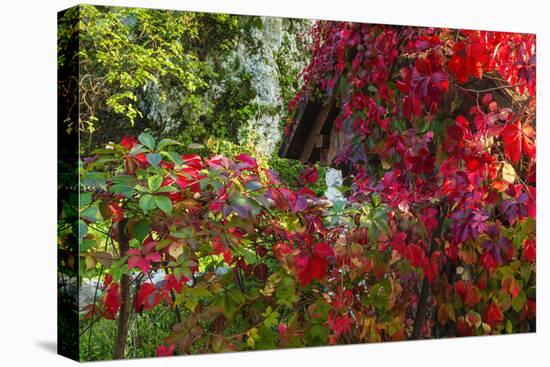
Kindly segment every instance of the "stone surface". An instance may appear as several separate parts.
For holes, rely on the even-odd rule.
[[[345,200],[343,194],[339,191],[339,187],[343,186],[343,179],[341,171],[333,168],[328,168],[325,176],[325,180],[327,187],[325,194],[328,199],[332,201]]]
[[[281,65],[277,63],[277,54],[282,53],[286,69],[293,73],[293,77],[298,78],[298,73],[305,65],[304,51],[299,47],[299,37],[305,35],[313,23],[309,21],[300,21],[271,17],[261,17],[263,29],[256,28],[251,35],[257,47],[251,48],[242,43],[237,51],[237,55],[241,60],[244,70],[252,75],[252,84],[257,93],[257,98],[252,102],[259,106],[259,113],[241,129],[240,134],[243,139],[251,139],[257,147],[259,153],[269,156],[274,152],[282,137],[282,126],[284,122],[287,101],[284,101],[282,94],[282,83],[281,79],[285,77]]]
[[[289,76],[294,80],[298,80],[298,74],[307,63],[307,54],[304,50],[304,42],[302,38],[307,35],[314,22],[307,20],[295,20],[272,17],[260,17],[259,25],[251,27],[249,34],[244,34],[236,49],[226,55],[222,62],[224,78],[237,81],[245,75],[250,75],[252,89],[256,92],[256,97],[248,102],[258,110],[254,117],[241,126],[238,136],[241,143],[252,141],[259,153],[268,156],[274,152],[282,137],[282,127],[284,123],[287,101],[284,100],[282,82]],[[182,123],[182,108],[179,101],[183,98],[183,91],[174,88],[161,100],[156,83],[151,83],[142,90],[139,101],[141,110],[145,112],[145,117],[167,134],[176,130]],[[213,83],[208,92],[201,100],[202,110],[207,110],[225,90],[226,86],[222,83],[217,84]]]

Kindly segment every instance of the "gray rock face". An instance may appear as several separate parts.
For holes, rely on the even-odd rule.
[[[236,49],[223,56],[222,66],[224,78],[239,82],[244,75],[249,75],[252,89],[256,92],[256,97],[249,101],[250,106],[254,106],[258,113],[241,127],[238,136],[241,143],[253,142],[259,153],[268,156],[272,154],[281,140],[287,102],[283,97],[284,83],[288,83],[288,79],[298,80],[298,74],[306,64],[308,56],[304,49],[309,30],[314,21],[286,19],[273,17],[260,17],[259,25],[251,27],[248,34],[244,34]],[[184,91],[174,88],[161,99],[158,86],[153,82],[143,88],[139,101],[141,109],[149,120],[166,134],[176,130],[182,123],[182,107],[180,102],[184,97]],[[208,110],[225,91],[227,87],[222,83],[208,85],[209,92],[201,98],[202,110]]]
[[[63,292],[74,297],[74,301],[78,303],[79,309],[82,310],[86,306],[93,303],[96,292],[97,287],[97,299],[101,298],[103,293],[101,290],[103,283],[99,282],[95,279],[83,279],[81,286],[78,285],[76,277],[64,277],[59,280],[59,289]]]
[[[326,197],[333,202],[341,200],[345,200],[343,194],[339,191],[339,187],[343,186],[343,177],[341,171],[333,168],[328,168],[326,172],[325,181],[327,186],[327,190],[325,192]]]
[[[277,56],[282,56],[286,68],[297,74],[293,77],[298,78],[297,73],[306,65],[303,51],[299,47],[300,42],[299,37],[306,34],[313,23],[308,21],[295,21],[287,19],[268,17],[261,17],[263,29],[254,29],[251,35],[256,47],[251,48],[242,43],[235,54],[240,60],[244,70],[252,75],[252,84],[257,93],[256,99],[252,102],[259,106],[259,113],[244,126],[240,132],[241,139],[253,140],[259,153],[268,156],[273,153],[282,137],[282,127],[286,106],[282,94],[282,85],[283,71],[277,61]]]
[[[97,288],[97,299],[101,298],[103,294],[102,290],[103,282],[99,281],[99,282],[95,279],[83,279],[82,283],[79,289],[79,308],[81,309],[85,306],[94,302],[94,296],[96,293]]]

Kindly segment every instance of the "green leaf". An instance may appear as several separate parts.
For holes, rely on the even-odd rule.
[[[200,144],[196,143],[192,143],[187,146],[188,149],[201,149],[204,147]]]
[[[415,121],[415,123],[417,130],[419,134],[423,134],[427,131],[430,126],[430,121],[427,119],[421,118],[417,118]]]
[[[156,153],[148,153],[146,156],[147,161],[154,167],[156,167],[160,164],[161,160],[161,158],[160,154]]]
[[[96,222],[100,219],[99,210],[97,207],[90,207],[81,211],[80,216],[92,222]]]
[[[176,164],[179,165],[183,164],[183,160],[181,159],[180,155],[172,151],[162,151],[161,154],[167,157]]]
[[[139,184],[135,186],[135,190],[136,190],[142,193],[149,193],[150,191],[150,189],[142,185]]]
[[[135,238],[142,242],[148,234],[150,230],[150,224],[148,220],[146,219],[141,219],[134,225],[133,229],[133,233]]]
[[[212,296],[212,294],[207,288],[203,287],[191,287],[186,290],[187,292],[188,293],[196,297],[208,297]]]
[[[155,197],[149,194],[146,194],[140,197],[139,204],[144,213],[145,214],[146,214],[152,209],[155,207]]]
[[[508,334],[511,334],[513,331],[513,325],[511,321],[507,319],[505,329]]]
[[[227,294],[231,301],[238,305],[243,303],[245,302],[245,298],[243,294],[242,294],[240,290],[235,288],[236,289],[229,290]]]
[[[116,183],[111,186],[110,192],[115,194],[119,194],[124,196],[128,198],[132,198],[134,190],[133,187],[131,187],[124,183]]]
[[[86,223],[82,220],[78,220],[76,229],[78,233],[77,234],[77,235],[80,241],[81,240],[87,235],[88,231],[88,227]]]
[[[250,181],[246,183],[246,189],[254,191],[259,189],[263,186],[261,182],[257,181]]]
[[[406,130],[406,122],[402,120],[393,120],[391,124],[391,127],[398,130],[400,132],[404,132],[402,131]]]
[[[81,179],[81,185],[88,187],[94,187],[99,188],[103,190],[107,190],[107,184],[104,177],[102,173],[94,172],[89,172],[91,173],[84,174]]]
[[[172,139],[164,138],[166,139],[163,139],[158,143],[157,150],[161,150],[165,147],[171,145],[184,145],[180,142]]]
[[[166,186],[159,188],[157,191],[157,193],[164,193],[173,192],[177,192],[179,191],[176,187],[172,186]]]
[[[184,305],[189,311],[194,312],[194,311],[198,304],[198,300],[192,297],[188,297],[187,294],[183,293],[177,295],[175,304],[184,304]]]
[[[155,202],[158,208],[160,209],[168,215],[171,215],[173,207],[171,201],[168,197],[159,195],[155,197]]]
[[[382,199],[380,194],[378,193],[373,193],[372,195],[372,199],[373,205],[374,207],[378,207],[380,204]]]
[[[527,299],[526,295],[524,291],[521,291],[512,301],[512,307],[515,311],[519,313],[523,308],[527,300]]]
[[[136,180],[135,176],[129,175],[119,175],[111,178],[111,180],[113,183],[130,185],[134,185]]]
[[[146,152],[147,150],[144,146],[140,145],[135,145],[129,152],[129,154],[133,156]]]
[[[94,247],[98,244],[97,243],[96,239],[83,239],[81,243],[80,250],[82,252],[86,251],[93,247]]]
[[[92,193],[90,192],[80,192],[79,195],[79,207],[81,210],[86,206],[90,204],[92,200]]]
[[[152,136],[147,133],[143,132],[138,136],[138,140],[145,146],[152,150],[154,150],[155,146],[155,140]]]
[[[156,191],[161,187],[163,179],[162,176],[158,175],[153,175],[155,176],[150,176],[148,179],[148,185],[151,192],[155,192]]]
[[[166,239],[158,242],[158,243],[155,247],[156,250],[159,251],[165,248],[172,243],[172,241],[167,239]]]

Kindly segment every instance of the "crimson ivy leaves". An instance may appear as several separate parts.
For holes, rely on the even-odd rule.
[[[167,289],[157,288],[154,284],[150,283],[144,283],[140,285],[138,294],[134,306],[137,312],[151,309],[157,305],[164,299],[170,306],[172,302]]]
[[[536,191],[535,187],[529,186],[525,188],[523,185],[509,185],[505,192],[509,198],[502,201],[500,208],[504,214],[509,223],[513,225],[517,219],[521,219],[529,217],[536,218]]]
[[[139,248],[132,248],[128,250],[126,254],[128,257],[128,268],[131,269],[137,267],[144,273],[148,273],[152,262],[158,262],[162,260],[162,258],[160,254],[154,251],[157,242],[153,241],[144,244]]]
[[[309,285],[313,279],[322,280],[327,273],[328,261],[327,259],[333,255],[333,250],[326,242],[319,242],[314,245],[311,253],[304,251],[300,251],[294,258],[294,263],[297,275],[301,285]]]
[[[321,205],[325,200],[306,187],[320,178],[313,167],[305,168],[295,187],[290,188],[260,161],[247,154],[202,158],[197,154],[180,155],[162,150],[173,142],[142,134],[138,139],[127,137],[117,147],[120,175],[105,181],[104,218],[115,222],[127,217],[133,225],[131,248],[121,260],[124,271],[147,273],[160,268],[167,272],[162,282],[140,284],[134,305],[138,313],[171,301],[171,291],[191,315],[174,328],[175,336],[157,351],[160,356],[189,351],[195,337],[206,338],[206,325],[196,323],[201,317],[221,325],[204,344],[221,351],[229,345],[223,330],[233,328],[232,320],[242,311],[242,324],[231,348],[254,348],[295,343],[338,343],[347,340],[379,341],[408,338],[409,315],[415,315],[420,283],[428,279],[440,325],[461,336],[524,329],[534,317],[534,288],[529,283],[536,255],[535,233],[524,225],[534,220],[534,177],[525,180],[526,171],[534,172],[535,146],[534,123],[514,118],[512,109],[499,107],[487,94],[469,112],[460,110],[460,103],[467,103],[460,85],[498,67],[487,62],[490,34],[465,33],[441,39],[439,31],[402,34],[396,28],[383,26],[357,28],[350,24],[328,23],[336,32],[327,32],[319,57],[335,61],[315,63],[312,69],[335,68],[311,77],[322,93],[338,94],[339,112],[334,125],[352,139],[339,153],[338,160],[352,167],[343,201]],[[110,318],[117,309],[115,285],[106,306]],[[525,79],[529,71],[507,77]],[[248,311],[254,309],[254,323],[247,319]],[[445,106],[447,94],[454,99]],[[424,337],[433,329],[424,327]]]
[[[536,155],[535,136],[535,131],[531,126],[521,123],[519,119],[518,119],[511,123],[505,125],[501,133],[503,141],[504,150],[507,156],[513,164],[518,163],[522,154],[534,159]]]

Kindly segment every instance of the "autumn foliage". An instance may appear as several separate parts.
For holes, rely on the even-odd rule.
[[[525,332],[534,331],[536,310],[535,277],[536,246],[535,41],[534,35],[360,24],[322,21],[314,26],[311,64],[302,73],[304,87],[288,105],[292,114],[310,100],[334,98],[340,109],[334,125],[348,138],[332,165],[345,169],[346,200],[332,202],[307,188],[319,178],[312,167],[303,172],[300,188],[289,188],[265,162],[245,154],[228,157],[210,154],[203,149],[191,154],[178,154],[179,143],[169,139],[157,140],[145,133],[110,144],[82,163],[81,252],[84,274],[102,269],[104,293],[85,309],[87,323],[99,318],[116,319],[121,308],[120,278],[131,274],[131,308],[137,315],[161,306],[179,314],[169,338],[158,341],[157,356],[177,354]],[[119,242],[128,241],[129,250],[120,253]],[[290,120],[286,128],[287,134],[298,121]],[[162,274],[162,281],[151,281],[153,274]],[[105,234],[93,229],[105,225]]]

